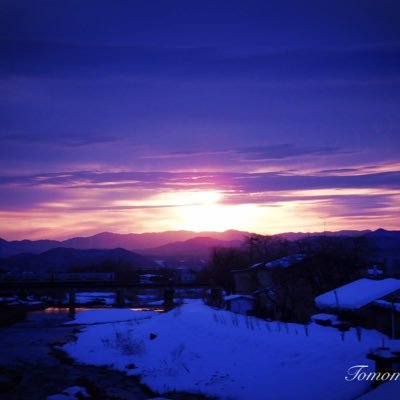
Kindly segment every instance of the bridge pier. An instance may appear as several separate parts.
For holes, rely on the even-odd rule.
[[[164,305],[164,310],[167,311],[173,308],[174,304],[174,298],[175,290],[171,288],[169,288],[164,290],[164,300],[163,307]]]
[[[125,304],[124,299],[125,301],[124,292],[121,290],[117,290],[116,293],[116,297],[115,306],[118,307],[123,307]]]
[[[28,290],[21,288],[18,294],[18,295],[21,299],[26,300],[28,295],[27,291]]]
[[[69,317],[73,318],[75,317],[76,309],[76,294],[75,290],[70,290],[68,293],[68,304],[69,312],[68,310]]]

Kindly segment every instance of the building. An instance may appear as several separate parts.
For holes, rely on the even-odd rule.
[[[299,268],[301,262],[306,258],[306,254],[294,254],[265,263],[257,263],[245,269],[236,270],[232,271],[235,287],[236,294],[247,295],[253,296],[255,300],[254,308],[257,315],[280,320],[291,321],[302,321],[306,319],[305,314],[308,314],[308,306],[305,299],[309,298],[309,302],[314,309],[313,296],[308,294],[308,289],[302,280]]]
[[[255,303],[255,298],[250,295],[243,295],[240,294],[236,295],[225,296],[224,301],[225,299],[227,310],[240,314],[247,315],[254,311]]]
[[[389,278],[376,280],[363,278],[350,283],[325,293],[315,298],[316,307],[323,312],[329,313],[337,315],[342,322],[348,322],[349,325],[360,326],[371,329],[375,329],[384,333],[393,338],[400,338],[400,279]]]
[[[192,283],[196,281],[197,277],[196,273],[190,269],[186,267],[181,267],[176,269],[176,281],[180,283]]]
[[[284,269],[289,268],[303,261],[306,256],[305,254],[294,254],[266,263],[257,263],[245,269],[237,270],[232,270],[235,286],[235,291],[242,294],[251,293],[263,289],[267,289],[274,286],[273,278],[272,276],[274,271],[278,269]]]
[[[372,265],[367,268],[364,275],[368,278],[400,278],[400,256],[389,256],[384,256],[374,257],[371,259]]]

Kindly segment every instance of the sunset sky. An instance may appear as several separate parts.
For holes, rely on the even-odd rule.
[[[0,0],[0,237],[11,239],[64,238],[107,231],[123,233],[187,229],[195,231],[237,229],[263,233],[352,229],[399,229],[400,193],[400,4],[397,0],[275,1],[206,1]]]

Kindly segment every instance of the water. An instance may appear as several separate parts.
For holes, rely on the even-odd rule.
[[[73,339],[75,327],[63,324],[70,320],[68,308],[48,308],[48,309],[29,313],[25,321],[6,327],[0,328],[1,357],[0,362],[0,399],[5,400],[25,399],[34,400],[44,400],[47,396],[62,392],[65,388],[79,384],[85,386],[95,394],[94,398],[98,399],[143,400],[153,396],[144,389],[132,378],[115,371],[97,367],[77,365],[58,355],[53,346],[61,344]],[[81,312],[88,308],[76,308],[76,312]]]

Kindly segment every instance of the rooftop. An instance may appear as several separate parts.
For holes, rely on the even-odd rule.
[[[387,278],[382,280],[360,279],[325,293],[315,298],[315,302],[319,308],[357,309],[377,300],[398,290],[400,290],[400,279]]]
[[[255,264],[250,267],[251,269],[260,268],[272,268],[281,267],[286,268],[290,267],[295,264],[301,262],[306,256],[307,255],[300,253],[296,253],[298,254],[294,254],[284,257],[265,263],[257,263]]]

